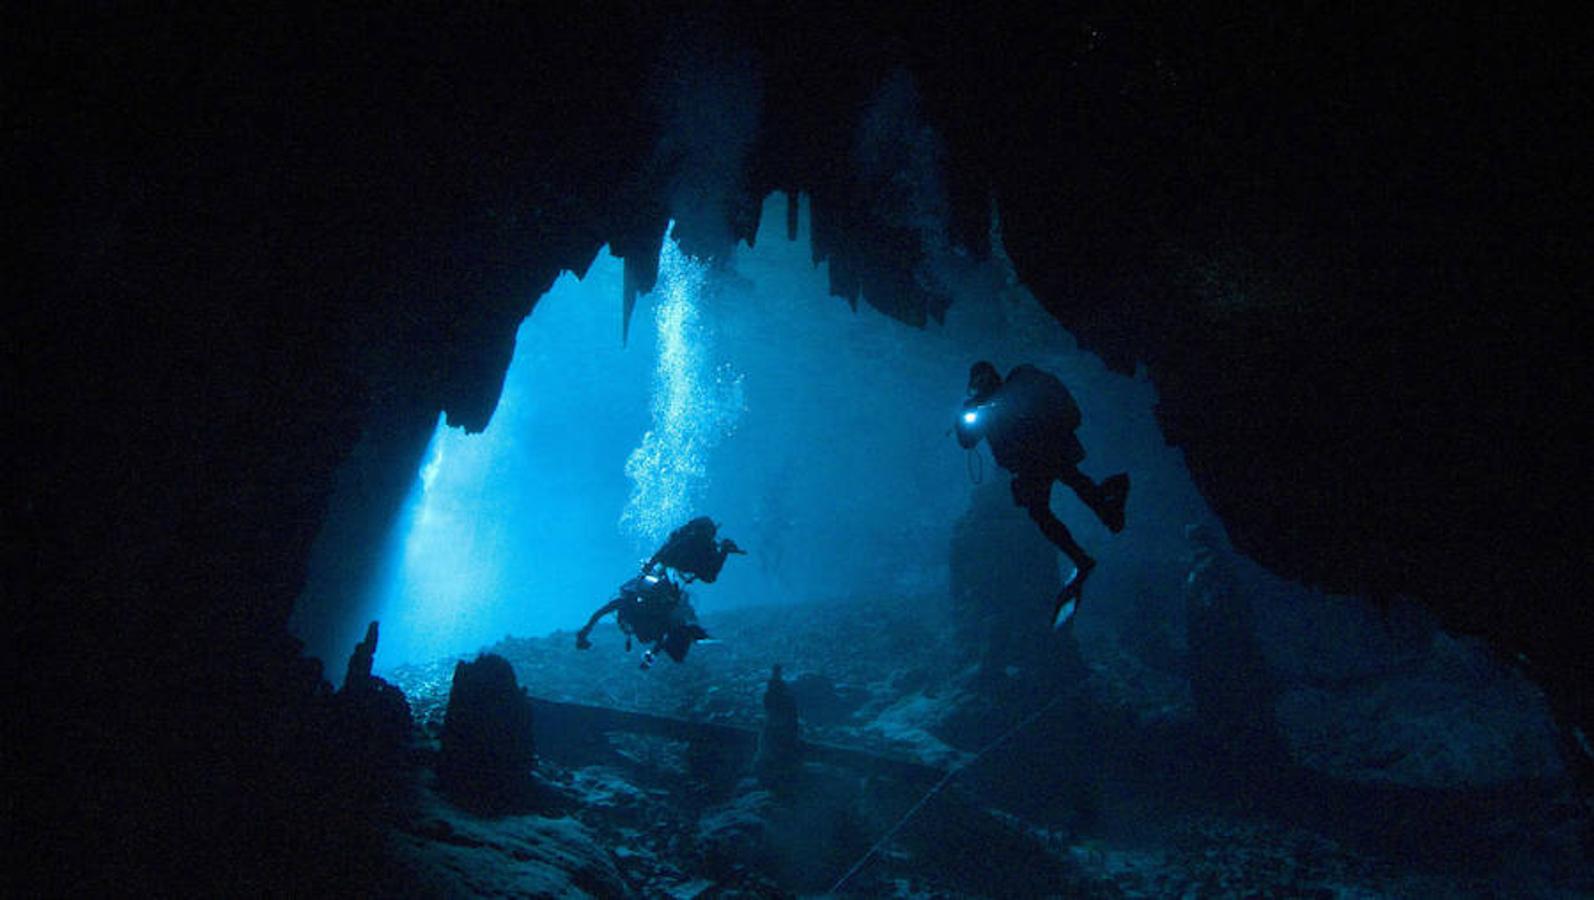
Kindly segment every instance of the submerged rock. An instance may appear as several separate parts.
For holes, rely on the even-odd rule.
[[[979,663],[978,685],[988,685],[993,693],[1000,693],[1010,667],[1025,671],[1029,681],[1051,683],[1082,675],[1071,641],[1049,628],[1052,601],[1062,586],[1056,548],[1042,536],[1029,519],[1015,508],[1005,479],[992,479],[976,489],[970,509],[956,522],[948,554],[953,630],[962,656]]]
[[[1514,896],[1579,896],[1592,883],[1569,838],[1588,821],[1530,723],[1549,723],[1542,695],[1474,643],[1347,613],[1332,645],[1312,653],[1318,623],[1336,609],[1257,591],[1255,632],[1281,691],[1277,717],[1300,766],[1284,765],[1250,795],[1232,789],[1256,768],[1221,772],[1197,725],[1185,675],[1150,669],[1091,631],[1081,634],[1098,677],[1031,706],[1004,703],[999,715],[971,716],[1000,697],[1046,683],[1027,670],[1001,671],[1001,692],[979,679],[980,660],[947,650],[956,637],[921,599],[717,611],[709,625],[724,643],[664,673],[600,665],[571,649],[568,634],[499,645],[539,694],[753,728],[766,715],[760,700],[775,659],[794,672],[825,673],[838,694],[856,688],[870,699],[839,724],[815,725],[793,680],[804,738],[958,770],[938,791],[900,766],[872,769],[809,750],[790,793],[768,791],[746,773],[703,775],[682,741],[598,730],[603,752],[556,752],[544,737],[538,784],[556,783],[571,796],[570,812],[611,855],[622,882],[534,882],[545,895],[592,893],[608,896],[785,896],[825,892],[859,863],[842,892],[867,896],[1295,896],[1471,896],[1510,885]],[[1490,791],[1412,787],[1448,769],[1476,779],[1520,750],[1518,770],[1551,778],[1544,786],[1503,782]],[[511,839],[487,856],[487,847],[441,850],[441,854],[513,870],[522,865]],[[493,871],[471,882],[483,892],[525,894],[510,871]],[[413,673],[417,703],[434,703],[446,680],[431,669]],[[1389,742],[1405,755],[1380,758],[1380,741],[1361,739],[1393,729]],[[1420,782],[1377,781],[1377,768]],[[499,818],[524,835],[529,818]],[[892,646],[906,634],[912,653]]]
[[[363,639],[350,655],[344,685],[331,699],[331,716],[325,728],[326,760],[332,770],[338,791],[353,798],[379,802],[392,799],[401,789],[412,738],[412,718],[406,696],[400,689],[371,674],[371,666],[378,644],[378,623],[372,620]]]
[[[867,693],[855,689],[838,687],[832,679],[818,672],[805,672],[789,683],[789,690],[797,705],[801,710],[804,721],[819,725],[832,725],[846,722],[867,700]]]
[[[1415,670],[1346,688],[1303,686],[1284,694],[1277,707],[1294,755],[1305,766],[1348,780],[1445,789],[1489,787],[1513,782],[1564,778],[1566,773],[1548,707],[1542,693],[1521,676],[1496,661],[1482,643],[1435,632],[1428,657]]]
[[[410,880],[435,896],[554,897],[619,897],[633,894],[611,854],[591,829],[572,818],[548,818],[532,815],[479,819],[439,802],[432,802],[426,811],[395,836],[410,871]]]
[[[763,697],[765,721],[761,731],[753,767],[761,783],[774,790],[784,790],[792,784],[800,758],[800,723],[798,706],[789,687],[782,677],[782,667],[777,663],[773,669]]]
[[[1185,585],[1189,680],[1199,726],[1213,748],[1221,748],[1224,755],[1266,765],[1282,762],[1284,751],[1274,718],[1274,702],[1279,689],[1257,637],[1250,595],[1239,588],[1228,553],[1212,526],[1202,523],[1185,529],[1191,548],[1190,568]]]
[[[449,794],[462,801],[497,805],[526,797],[531,787],[531,776],[536,760],[532,701],[517,684],[513,669],[503,657],[487,653],[473,662],[457,662],[442,733],[438,772],[441,784]]]

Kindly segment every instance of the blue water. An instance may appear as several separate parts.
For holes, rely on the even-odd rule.
[[[532,636],[578,627],[650,553],[669,529],[696,514],[710,514],[750,555],[732,558],[718,582],[693,591],[698,609],[882,595],[944,595],[951,524],[967,508],[974,480],[1002,477],[984,452],[970,460],[948,434],[973,359],[991,359],[1004,369],[1024,360],[1044,364],[1069,381],[1086,410],[1087,473],[1137,468],[1137,500],[1167,523],[1166,539],[1203,510],[1174,454],[1163,447],[1150,414],[1154,396],[1145,380],[1109,374],[1044,313],[1001,263],[942,259],[935,276],[956,298],[946,322],[917,329],[827,295],[827,266],[812,264],[805,205],[795,242],[785,236],[785,196],[768,198],[758,239],[719,266],[704,266],[666,243],[658,286],[637,305],[628,345],[621,344],[621,263],[604,250],[583,279],[564,274],[521,326],[499,406],[485,431],[472,435],[440,423],[385,546],[373,551],[363,613],[342,624],[350,635],[322,645],[352,646],[367,618],[383,621],[377,670],[474,651],[507,635]],[[1144,530],[1134,549],[1112,541],[1066,490],[1056,491],[1056,509],[1103,561],[1157,544],[1156,528]],[[1116,577],[1103,565],[1098,585]],[[322,546],[317,553],[357,551]]]
[[[533,638],[580,627],[678,524],[707,513],[749,553],[731,558],[717,582],[689,588],[722,645],[653,671],[640,670],[608,626],[585,656],[566,638],[516,644],[546,693],[672,715],[757,717],[757,694],[774,661],[805,674],[856,680],[846,690],[895,704],[810,732],[843,745],[889,736],[940,766],[945,746],[992,755],[958,775],[964,798],[1037,816],[1065,869],[1149,896],[1175,885],[1252,884],[1263,894],[1300,877],[1337,896],[1472,894],[1479,884],[1506,884],[1513,895],[1541,896],[1543,884],[1588,882],[1570,860],[1568,836],[1530,824],[1565,806],[1564,774],[1542,696],[1478,645],[1446,635],[1402,605],[1383,609],[1282,583],[1229,553],[1177,452],[1162,442],[1148,380],[1110,373],[1048,317],[1002,262],[939,258],[934,278],[955,294],[947,320],[919,330],[828,296],[826,267],[812,265],[805,215],[796,241],[784,237],[784,198],[770,199],[756,244],[711,267],[666,244],[657,288],[637,305],[628,345],[621,343],[621,263],[604,252],[582,280],[565,275],[522,325],[500,403],[487,429],[472,436],[439,421],[401,507],[376,547],[317,545],[318,556],[368,555],[361,607],[324,646],[351,647],[370,617],[383,622],[375,667],[435,707],[447,690],[424,675],[450,666],[399,667],[471,655],[507,636]],[[992,594],[948,618],[954,528],[980,491],[979,521],[1031,525],[1006,507],[1006,477],[983,448],[967,455],[951,436],[971,362],[981,358],[1003,370],[1027,361],[1059,374],[1082,406],[1086,475],[1133,474],[1126,530],[1112,536],[1068,490],[1054,486],[1052,507],[1099,563],[1049,665],[1023,656],[1032,639],[1022,627],[999,634],[987,626],[1029,606],[1041,641],[1051,597]],[[865,852],[904,812],[931,835],[950,815],[908,792],[865,831],[845,836],[853,801],[823,789],[799,793],[827,838],[782,847],[808,878],[858,877],[848,890],[879,892],[891,867]],[[961,535],[963,588],[1020,565],[1013,531]],[[1049,872],[1057,860],[972,855],[942,874],[982,885],[994,866]],[[736,616],[732,607],[821,603],[826,607]],[[968,679],[991,649],[1006,680]],[[967,565],[970,542],[990,541],[988,573]],[[1206,564],[1185,529],[1199,521],[1212,536]],[[913,863],[934,869],[942,845],[927,840]],[[680,865],[663,842],[652,850],[660,867]],[[323,660],[338,674],[344,652]]]

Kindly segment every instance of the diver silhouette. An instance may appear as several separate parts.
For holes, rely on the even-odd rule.
[[[626,650],[630,650],[633,636],[645,646],[640,667],[649,669],[661,648],[677,663],[683,662],[692,644],[709,636],[698,623],[685,591],[665,573],[655,574],[644,573],[629,580],[619,587],[619,595],[595,611],[576,635],[576,648],[583,650],[592,647],[588,637],[598,621],[611,612],[615,613],[620,629],[626,636]]]
[[[729,554],[746,555],[744,551],[731,539],[715,540],[718,525],[708,516],[700,516],[675,529],[660,548],[643,566],[643,573],[665,568],[675,570],[686,584],[698,579],[710,584],[716,580]]]
[[[1082,419],[1078,404],[1058,377],[1026,363],[1015,367],[1004,380],[993,364],[982,360],[971,365],[966,401],[955,427],[960,446],[973,449],[983,437],[988,443],[998,465],[1013,473],[1012,492],[1015,505],[1023,507],[1045,536],[1074,562],[1075,571],[1054,601],[1053,625],[1070,619],[1081,598],[1083,585],[1096,563],[1050,509],[1051,485],[1058,480],[1072,489],[1112,533],[1123,529],[1129,479],[1128,473],[1116,474],[1096,483],[1078,469],[1087,452],[1074,433]]]
[[[576,649],[584,650],[592,647],[588,637],[598,621],[613,611],[626,640],[626,648],[629,652],[633,636],[646,647],[640,668],[649,669],[661,649],[677,663],[683,662],[693,643],[710,637],[698,622],[682,584],[698,579],[710,584],[716,580],[729,554],[746,554],[731,539],[715,540],[717,525],[707,516],[696,518],[674,530],[657,552],[644,563],[640,574],[621,585],[617,596],[596,610],[576,635]]]

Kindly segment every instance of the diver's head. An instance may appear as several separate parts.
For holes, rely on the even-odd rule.
[[[977,402],[982,401],[996,391],[1002,384],[1001,375],[992,363],[982,360],[972,364],[969,375],[967,399]]]

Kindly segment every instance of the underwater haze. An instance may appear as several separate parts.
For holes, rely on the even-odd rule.
[[[535,636],[578,627],[632,575],[670,530],[695,515],[710,515],[749,555],[731,558],[718,582],[690,590],[698,610],[872,596],[945,596],[952,524],[968,507],[975,482],[1001,477],[983,446],[971,459],[948,433],[974,359],[990,359],[1003,369],[1030,361],[1060,374],[1085,408],[1086,472],[1095,476],[1137,465],[1136,511],[1156,509],[1171,531],[1206,513],[1173,452],[1162,445],[1150,413],[1154,397],[1146,381],[1110,374],[1068,336],[1015,280],[999,248],[989,263],[942,259],[936,276],[955,296],[947,321],[914,328],[829,295],[827,266],[813,264],[804,202],[795,241],[785,235],[785,197],[769,197],[757,240],[711,268],[665,243],[657,287],[638,302],[627,343],[621,343],[621,263],[604,249],[583,279],[566,272],[522,324],[497,411],[480,435],[439,423],[404,504],[379,552],[366,552],[362,614],[337,621],[334,634],[313,634],[314,610],[300,609],[299,634],[334,674],[370,618],[382,622],[376,670],[466,654],[507,636]],[[1114,558],[1106,534],[1068,491],[1054,490],[1056,509],[1101,560]],[[322,539],[302,606],[335,602],[316,575],[354,551]]]
[[[564,275],[521,326],[497,412],[479,435],[438,424],[379,540],[359,540],[361,466],[375,451],[355,450],[316,550],[297,632],[335,675],[370,619],[382,623],[373,666],[401,694],[440,789],[416,785],[417,819],[402,827],[405,862],[460,896],[845,896],[1587,896],[1594,883],[1585,855],[1589,821],[1542,691],[1480,641],[1447,634],[1418,604],[1327,595],[1274,577],[1234,551],[1156,425],[1150,382],[1109,372],[1045,314],[1011,272],[995,223],[989,261],[929,252],[924,273],[953,296],[947,320],[917,329],[829,296],[827,267],[812,265],[805,213],[795,241],[785,237],[783,199],[770,199],[757,240],[709,267],[665,241],[657,288],[641,299],[622,343],[622,264],[603,252],[582,279]],[[1082,407],[1083,472],[1097,481],[1124,470],[1133,477],[1123,530],[1115,535],[1068,489],[1053,485],[1052,508],[1097,563],[1073,619],[1049,628],[1053,600],[1071,566],[1020,510],[986,443],[964,452],[951,434],[974,360],[1006,370],[1026,361],[1058,374]],[[686,585],[710,641],[660,664],[611,619],[573,635],[676,527],[705,514],[742,547],[714,582]],[[451,735],[457,707],[495,722],[479,759]],[[500,766],[505,782],[472,780]]]

